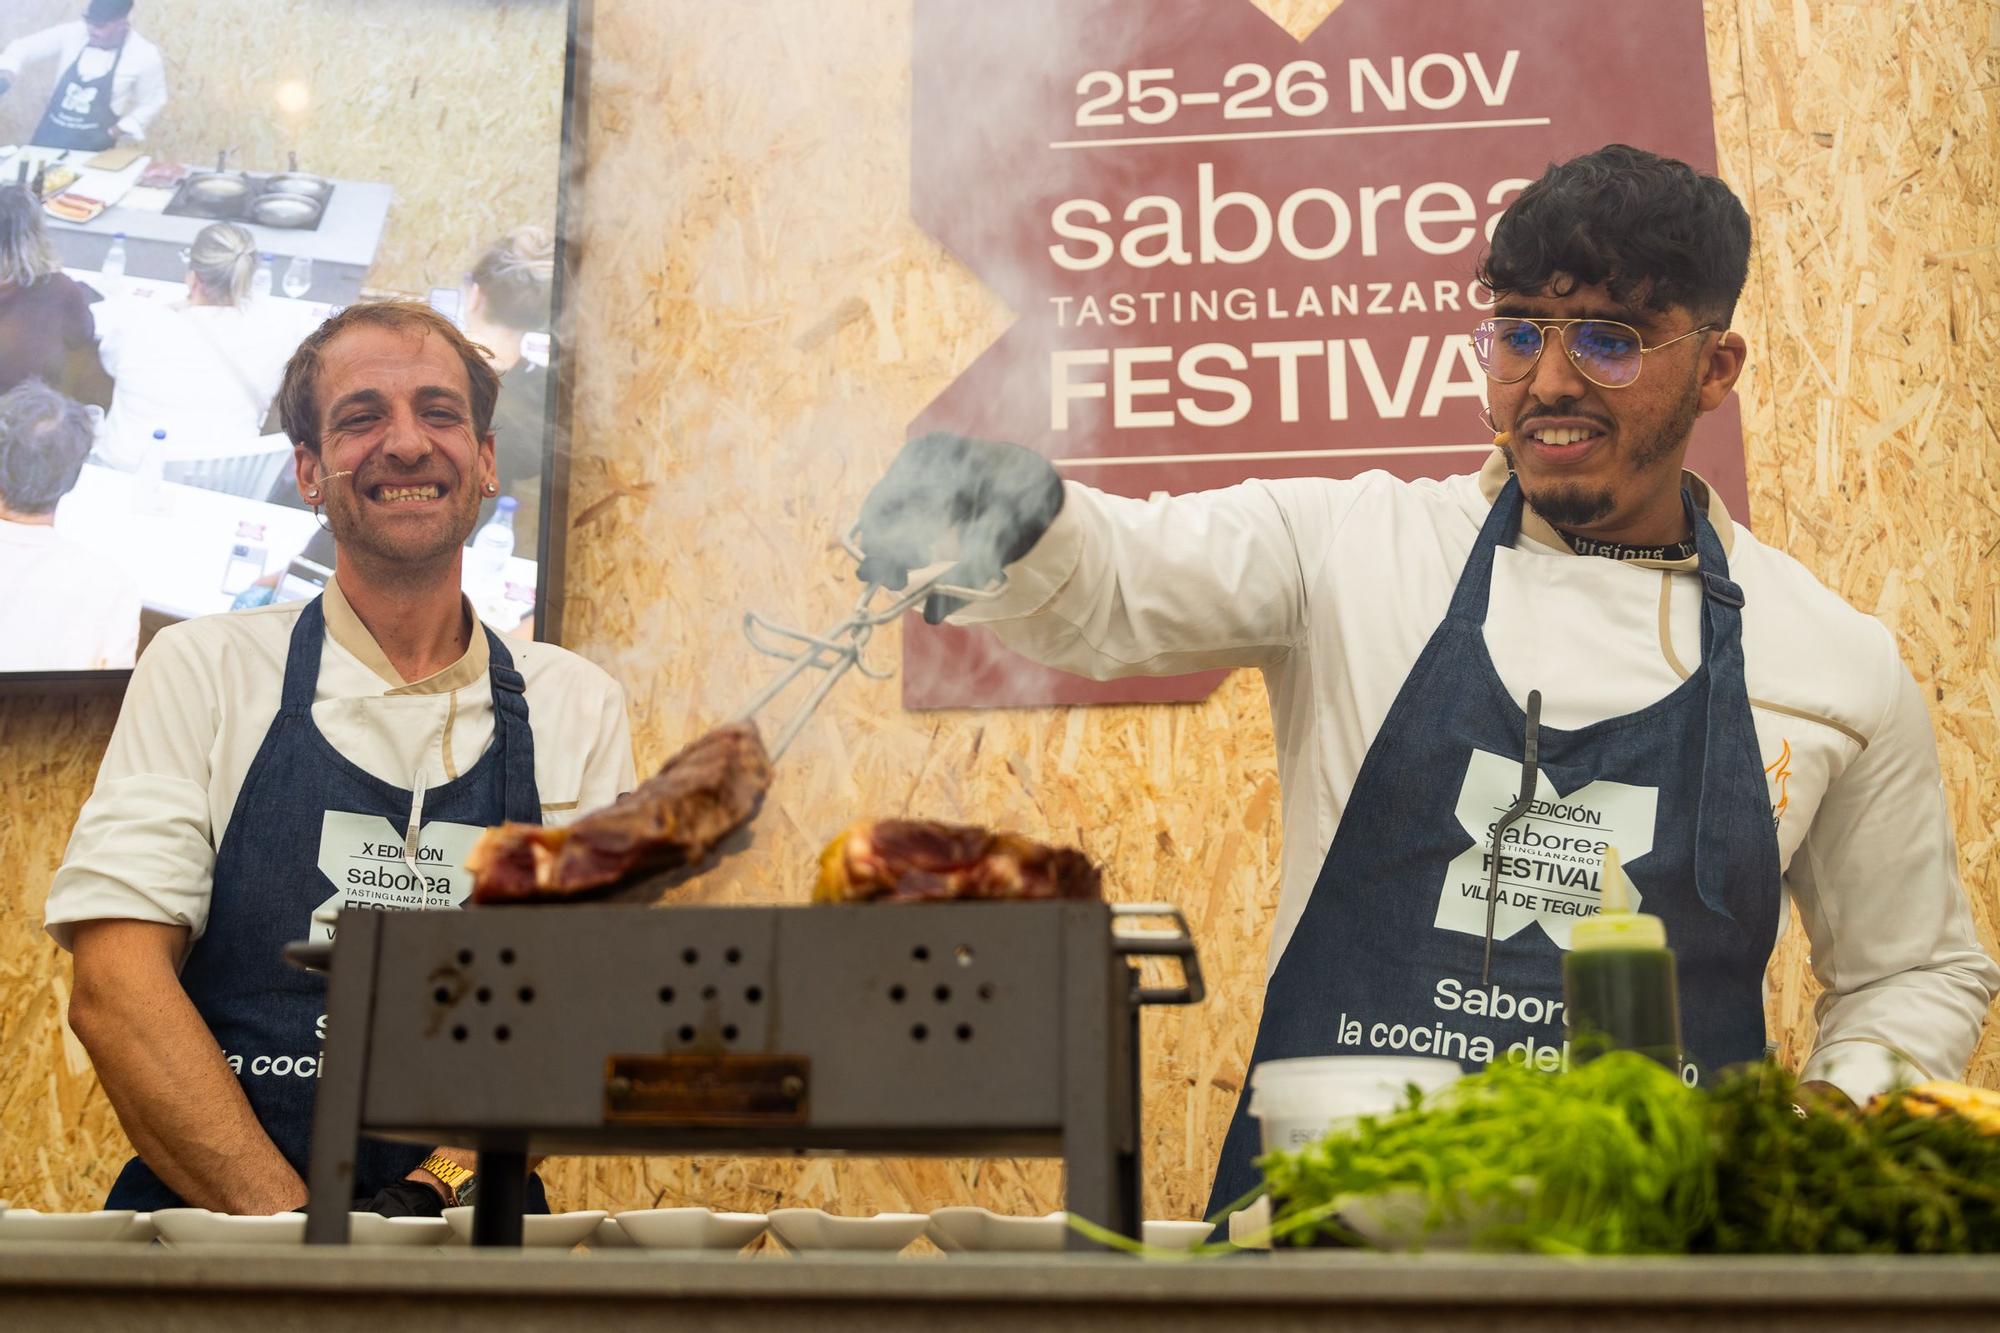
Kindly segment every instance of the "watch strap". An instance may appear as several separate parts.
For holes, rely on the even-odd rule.
[[[471,1184],[475,1179],[475,1171],[440,1153],[434,1153],[418,1164],[418,1169],[428,1172],[444,1184],[449,1194],[448,1204],[452,1206],[460,1205],[469,1197]]]

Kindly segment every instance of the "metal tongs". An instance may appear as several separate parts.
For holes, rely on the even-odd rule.
[[[874,681],[892,679],[894,670],[871,668],[861,657],[874,632],[936,595],[964,602],[993,600],[1007,587],[1004,574],[986,588],[971,588],[947,581],[958,571],[955,564],[910,585],[879,606],[874,603],[884,584],[867,581],[847,617],[819,635],[778,624],[754,611],[744,613],[744,636],[757,651],[791,663],[735,713],[736,720],[749,720],[766,707],[792,682],[815,668],[824,674],[768,746],[768,753],[774,761],[784,754],[840,678],[853,668]],[[860,528],[858,524],[840,542],[858,566],[866,557],[857,544]]]

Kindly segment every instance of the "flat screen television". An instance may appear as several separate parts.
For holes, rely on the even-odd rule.
[[[560,633],[569,371],[555,335],[564,323],[569,163],[579,159],[589,0],[131,0],[48,0],[10,0],[0,8],[0,428],[0,693],[122,686],[137,652],[161,625],[319,591],[336,559],[331,534],[302,499],[274,400],[286,358],[326,316],[358,300],[424,300],[493,352],[502,387],[494,422],[502,495],[485,503],[464,561],[466,593],[484,621],[503,633],[552,639]]]

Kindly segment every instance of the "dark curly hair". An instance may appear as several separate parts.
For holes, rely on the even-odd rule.
[[[1681,162],[1622,144],[1613,144],[1550,167],[1501,216],[1477,277],[1497,295],[1549,293],[1560,297],[1580,286],[1603,284],[1616,301],[1656,312],[1678,305],[1727,328],[1747,276],[1752,231],[1747,211],[1728,185]]]

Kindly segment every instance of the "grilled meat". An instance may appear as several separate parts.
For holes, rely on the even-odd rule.
[[[473,903],[498,903],[567,899],[604,890],[640,874],[699,862],[717,843],[753,818],[772,779],[771,764],[755,724],[740,721],[714,729],[675,753],[655,775],[610,805],[556,828],[510,822],[487,830],[474,846],[465,864],[474,874]]]
[[[818,902],[954,900],[959,899],[1093,899],[1101,897],[1101,873],[1080,851],[1043,845],[1018,834],[929,821],[885,820],[860,822],[849,827],[823,850],[813,898]]]

